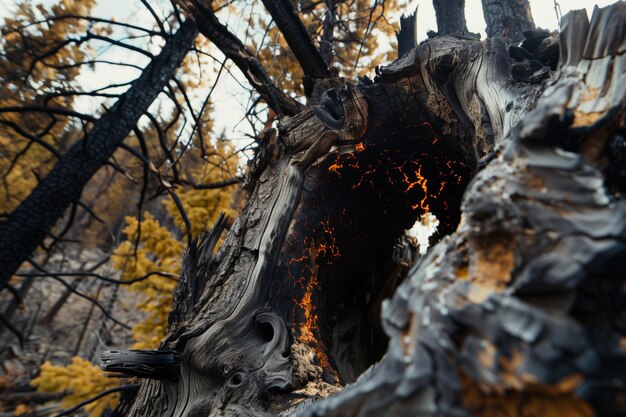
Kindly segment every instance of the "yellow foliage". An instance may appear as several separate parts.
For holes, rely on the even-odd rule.
[[[112,259],[114,268],[122,272],[121,279],[126,280],[146,275],[152,272],[163,272],[173,274],[179,274],[183,244],[177,239],[150,214],[146,213],[140,227],[138,219],[133,217],[126,217],[127,226],[122,230],[128,239],[119,245],[114,252]],[[135,307],[146,314],[145,319],[133,327],[133,336],[135,340],[134,349],[151,349],[156,347],[164,334],[167,324],[167,318],[172,306],[172,298],[176,285],[175,281],[159,275],[153,275],[147,279],[131,284],[129,290],[143,295]]]
[[[388,21],[387,17],[398,10],[398,0],[388,0],[384,2],[375,2],[373,10],[371,0],[348,0],[339,2],[336,7],[336,16],[333,33],[333,55],[331,65],[337,69],[340,76],[352,79],[357,75],[362,76],[372,72],[375,67],[394,58],[396,53],[394,32],[397,28]],[[278,28],[274,26],[267,33],[268,42],[259,50],[259,58],[271,77],[287,92],[303,93],[301,88],[303,73],[301,68]],[[323,24],[327,10],[324,2],[309,2],[302,6],[299,15],[318,49],[323,38]],[[267,24],[260,19],[258,25],[263,27]]]
[[[17,416],[20,416],[28,413],[33,411],[32,408],[24,404],[19,404],[15,409],[14,413],[16,417]]]
[[[212,226],[222,212],[229,216],[233,217],[237,214],[232,207],[233,193],[233,187],[228,187],[202,190],[187,186],[177,188],[176,192],[180,199],[191,225],[191,232],[193,237],[198,237]],[[226,141],[218,140],[213,151],[203,160],[198,155],[197,149],[190,151],[183,163],[186,168],[188,177],[198,184],[210,184],[230,179],[236,175],[237,165],[237,159],[234,146]],[[176,226],[180,231],[185,230],[185,225],[181,214],[173,200],[169,197],[164,203]]]
[[[89,362],[79,357],[73,357],[69,366],[56,366],[46,361],[41,367],[39,376],[31,381],[31,385],[36,388],[38,392],[47,393],[53,393],[68,392],[63,398],[61,404],[62,408],[70,408],[105,391],[119,386],[119,380],[107,378],[100,369]],[[115,393],[106,396],[92,403],[85,406],[85,410],[90,413],[90,417],[99,417],[107,408],[114,408],[119,400],[119,394]]]
[[[168,199],[163,201],[177,229],[173,232],[165,227],[149,213],[145,213],[141,224],[136,217],[126,217],[126,226],[123,231],[127,238],[113,253],[113,267],[122,272],[121,279],[126,280],[143,276],[151,272],[163,272],[176,275],[180,272],[181,258],[184,246],[181,240],[185,229],[183,218],[172,199]],[[164,334],[167,326],[167,319],[171,309],[176,282],[163,276],[154,275],[147,279],[131,284],[129,290],[143,295],[136,307],[147,315],[145,319],[133,327],[134,349],[150,349],[156,347]],[[189,186],[180,186],[176,190],[191,225],[191,231],[194,237],[198,237],[210,228],[222,211],[231,216],[236,214],[232,206],[233,187],[220,188],[211,190],[199,190]],[[234,155],[234,148],[225,141],[217,141],[214,150],[204,159],[200,158],[198,149],[192,149],[185,155],[182,165],[187,172],[187,177],[198,183],[208,183],[221,181],[230,178],[236,174],[236,157],[228,157]]]
[[[0,49],[3,53],[0,57],[0,106],[18,106],[42,104],[47,93],[72,86],[80,72],[80,66],[74,65],[84,60],[90,49],[70,43],[63,45],[72,35],[86,31],[86,23],[78,19],[53,19],[63,14],[88,15],[95,4],[96,0],[72,1],[65,0],[48,8],[41,5],[34,6],[29,0],[17,5],[15,14],[5,19],[1,28]],[[56,161],[55,157],[41,145],[34,143],[3,123],[0,127],[0,212],[10,212],[30,193],[37,183],[37,179],[46,175]],[[68,118],[58,115],[54,124],[49,116],[42,113],[6,113],[1,116],[3,121],[19,125],[27,134],[40,135],[43,141],[62,149],[73,140]],[[50,106],[72,109],[73,96],[61,96],[50,99],[46,104]],[[40,60],[34,60],[38,56],[46,56]]]

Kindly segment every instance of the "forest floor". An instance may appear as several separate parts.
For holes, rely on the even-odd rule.
[[[112,321],[92,302],[75,294],[71,294],[51,320],[45,321],[55,303],[65,295],[66,287],[58,281],[47,277],[35,277],[24,299],[24,303],[16,309],[11,321],[24,336],[25,342],[21,347],[17,337],[4,328],[0,328],[0,417],[18,415],[12,410],[27,397],[31,397],[34,389],[29,382],[38,375],[40,366],[48,360],[55,365],[68,365],[74,355],[98,363],[100,351],[118,348],[129,348],[133,343],[130,330]],[[130,292],[125,287],[88,277],[62,277],[69,285],[76,285],[76,290],[95,299],[116,319],[130,327],[141,319],[141,313],[133,309],[137,295]],[[56,256],[47,263],[47,268],[52,271],[65,270],[84,270],[85,266],[97,264],[106,254],[98,250],[84,250],[66,257]],[[92,272],[113,278],[117,278],[108,261]],[[0,304],[5,312],[13,299],[8,290],[0,293]],[[12,282],[18,289],[29,278],[17,277]],[[45,403],[45,398],[36,400]]]

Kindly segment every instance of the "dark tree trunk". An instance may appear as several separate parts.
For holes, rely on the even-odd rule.
[[[217,255],[211,250],[223,226],[187,251],[171,325],[159,352],[107,354],[105,369],[147,377],[127,416],[345,416],[490,415],[498,411],[511,416],[561,414],[575,416],[626,412],[622,401],[626,379],[623,345],[626,268],[626,202],[622,198],[626,174],[613,168],[626,161],[624,142],[626,39],[624,31],[608,30],[609,25],[626,25],[624,2],[597,12],[590,25],[583,11],[568,14],[560,40],[561,63],[554,74],[550,67],[558,51],[554,37],[530,44],[529,49],[510,47],[502,37],[479,42],[466,37],[438,36],[382,69],[376,80],[327,94],[318,105],[281,121],[277,137],[264,144],[247,179],[248,201]],[[401,243],[403,234],[427,211],[438,217],[443,238],[402,278],[413,261],[410,246]],[[381,304],[384,335],[377,331],[381,299],[393,292],[393,298]],[[171,364],[180,353],[180,368]]]
[[[418,45],[417,36],[417,18],[418,8],[416,7],[415,11],[409,15],[404,15],[400,17],[400,30],[396,32],[396,37],[398,44],[398,58],[400,58],[411,51]]]
[[[486,24],[486,33],[488,37],[496,37],[496,36],[508,38],[514,41],[520,41],[524,39],[524,32],[535,29],[534,22],[530,8],[529,0],[482,0],[483,12]]]
[[[283,34],[291,50],[300,64],[306,77],[310,77],[312,80],[321,79],[329,77],[328,65],[320,53],[315,46],[306,28],[298,16],[290,0],[263,0],[264,5],[272,17],[275,23]]]
[[[85,138],[74,145],[70,149],[33,191],[10,215],[6,222],[0,224],[0,278],[6,282],[43,241],[52,228],[63,215],[68,207],[80,199],[83,188],[94,174],[109,158],[130,132],[171,78],[194,41],[198,30],[190,19],[168,40],[160,53],[146,68],[142,74],[119,100],[97,120]]]
[[[11,321],[23,301],[22,301],[34,283],[35,279],[32,277],[26,277],[21,284],[18,290],[19,298],[13,297],[8,304],[2,313],[4,320]],[[0,326],[0,334],[1,336],[5,328],[1,323]],[[21,337],[17,335],[17,333],[16,336]]]
[[[467,33],[468,31],[466,24],[465,13],[465,0],[433,0],[433,4],[436,14],[438,35],[443,35],[457,33]]]

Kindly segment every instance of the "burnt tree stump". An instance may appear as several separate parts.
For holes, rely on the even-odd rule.
[[[165,367],[154,366],[159,353],[145,355],[158,372],[152,375],[136,354],[124,365],[124,353],[115,352],[113,370],[147,377],[128,412],[128,416],[266,416],[565,415],[626,414],[625,310],[626,250],[626,156],[624,119],[626,108],[626,9],[623,2],[595,11],[590,23],[583,10],[566,15],[561,35],[532,30],[520,47],[498,37],[481,41],[460,35],[434,37],[382,69],[374,79],[326,93],[319,104],[281,121],[276,135],[268,135],[245,182],[247,202],[216,255],[212,249],[224,226],[223,222],[204,240],[188,249],[169,331],[161,346]],[[416,262],[413,250],[399,242],[404,232],[428,211],[440,219],[439,242]],[[382,331],[378,312],[382,303]]]

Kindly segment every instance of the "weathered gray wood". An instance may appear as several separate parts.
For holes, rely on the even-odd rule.
[[[107,351],[102,353],[100,366],[104,371],[131,376],[136,376],[142,378],[160,379],[177,381],[180,374],[180,353],[175,351],[143,350],[131,350],[127,351]]]
[[[624,31],[607,35],[602,22],[625,18],[623,3],[596,12],[589,27],[578,11],[566,17],[562,39],[565,44],[564,66],[539,98],[533,110],[507,135],[496,158],[472,180],[463,199],[463,220],[457,231],[438,245],[418,263],[386,307],[382,317],[391,340],[384,360],[337,396],[282,415],[312,416],[449,415],[491,415],[496,410],[507,415],[549,414],[591,415],[591,407],[600,415],[622,415],[625,411],[619,399],[623,394],[624,356],[620,343],[624,321],[614,314],[624,309],[623,293],[626,247],[626,202],[612,195],[605,184],[598,154],[586,154],[585,149],[599,149],[624,122],[626,73],[622,70],[607,72],[606,67],[621,68],[626,60],[618,51],[623,50]],[[601,71],[604,89],[597,90],[595,71]],[[565,151],[563,139],[578,143]],[[570,43],[572,35],[583,38],[586,42]]]

